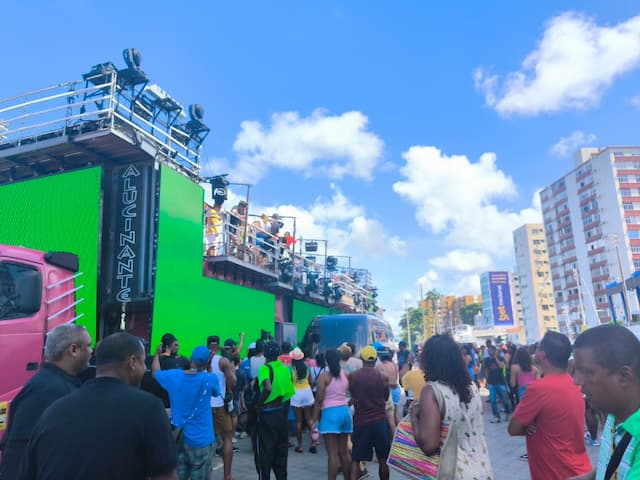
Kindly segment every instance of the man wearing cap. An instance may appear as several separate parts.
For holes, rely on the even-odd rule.
[[[385,407],[386,400],[389,395],[389,383],[386,377],[375,368],[377,353],[374,347],[366,346],[361,349],[360,355],[363,362],[363,367],[349,375],[349,387],[355,412],[353,421],[354,425],[352,437],[353,441],[351,473],[351,478],[358,478],[360,462],[372,460],[374,447],[379,465],[379,479],[384,480],[389,479],[389,469],[386,461],[391,445],[391,440]]]
[[[159,345],[152,364],[152,372],[154,377],[158,382],[169,394],[171,409],[171,422],[174,428],[183,428],[184,443],[179,447],[177,471],[180,479],[187,478],[191,480],[209,480],[212,464],[212,448],[215,438],[211,418],[210,397],[220,394],[218,377],[210,372],[211,354],[206,346],[198,346],[192,352],[190,370],[177,369],[161,370],[160,365],[160,356],[163,348]]]
[[[278,360],[280,346],[271,340],[264,345],[265,364],[258,369],[258,382],[261,394],[258,404],[258,421],[254,441],[256,466],[260,480],[268,480],[272,469],[277,480],[287,480],[288,433],[287,422],[290,400],[295,393],[290,370]]]
[[[220,340],[218,336],[214,335],[207,338],[207,344],[212,356],[210,364],[211,368],[211,372],[217,376],[220,387],[220,394],[212,397],[210,401],[213,422],[215,433],[222,441],[222,449],[217,449],[216,454],[222,454],[224,466],[224,480],[231,480],[231,469],[233,457],[233,425],[229,406],[233,407],[233,393],[236,383],[236,378],[234,368],[228,359],[220,355],[219,350],[219,344]]]

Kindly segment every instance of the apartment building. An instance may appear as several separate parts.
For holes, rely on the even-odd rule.
[[[519,284],[522,313],[526,343],[531,344],[539,341],[547,330],[558,331],[558,325],[552,285],[549,260],[543,224],[525,224],[513,232],[514,248],[517,275]]]
[[[609,305],[605,290],[607,284],[627,278],[636,270],[640,270],[640,147],[607,147],[602,149],[584,148],[576,153],[573,170],[543,190],[540,195],[558,323],[560,331],[574,337],[584,328],[611,321]],[[638,302],[635,295],[628,295],[630,302],[630,312],[638,312]],[[617,258],[616,246],[620,254],[620,263]],[[620,311],[619,319],[624,318],[624,312]]]

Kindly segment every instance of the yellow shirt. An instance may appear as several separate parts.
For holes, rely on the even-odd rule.
[[[304,378],[300,379],[297,378],[297,371],[294,366],[293,368],[292,366],[293,377],[293,381],[295,390],[299,390],[307,388],[311,389],[311,386],[308,379],[309,375],[309,370],[307,367],[307,373]]]
[[[402,384],[408,398],[411,398],[410,390],[413,394],[413,397],[415,401],[419,400],[422,389],[426,384],[424,376],[424,372],[420,369],[411,370],[404,375],[402,379]]]

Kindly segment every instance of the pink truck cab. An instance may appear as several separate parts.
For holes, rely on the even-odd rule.
[[[26,248],[0,244],[0,364],[3,365],[0,377],[0,439],[7,427],[7,415],[11,403],[22,387],[39,369],[43,361],[43,352],[46,333],[60,324],[76,321],[75,306],[83,300],[76,300],[76,292],[83,286],[76,286],[76,278],[81,275],[78,271],[78,258],[75,254],[60,252],[42,252]]]

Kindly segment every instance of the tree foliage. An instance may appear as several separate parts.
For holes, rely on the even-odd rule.
[[[482,311],[482,303],[472,303],[468,305],[462,306],[460,309],[460,317],[463,323],[469,325],[474,325],[474,318],[477,313]]]
[[[409,317],[409,329],[411,337],[411,345],[415,344],[417,340],[424,338],[424,332],[423,313],[422,309],[414,307],[410,307],[405,312],[401,318],[400,326],[401,330],[400,339],[407,341],[407,313]],[[429,314],[426,308],[424,314],[425,317]]]

